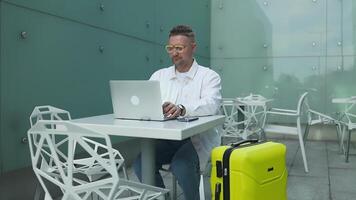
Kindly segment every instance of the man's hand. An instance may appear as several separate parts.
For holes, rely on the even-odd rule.
[[[164,102],[164,104],[162,106],[163,110],[163,114],[168,118],[175,118],[179,116],[180,116],[181,112],[182,112],[180,108],[176,105],[170,102]]]

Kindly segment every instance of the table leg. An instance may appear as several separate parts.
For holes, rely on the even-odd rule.
[[[145,138],[141,139],[141,149],[142,173],[142,182],[149,185],[155,185],[155,140],[153,139],[148,138]]]

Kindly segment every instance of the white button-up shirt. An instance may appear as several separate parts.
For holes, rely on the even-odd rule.
[[[163,102],[167,101],[176,104],[182,104],[186,109],[185,116],[201,116],[218,114],[221,101],[221,80],[219,75],[211,69],[201,66],[194,60],[192,66],[188,72],[180,73],[175,70],[175,66],[172,66],[158,70],[151,76],[150,80],[156,80],[160,81],[161,93]],[[203,170],[213,147],[220,145],[221,139],[219,129],[215,128],[206,132],[191,137],[192,142],[198,154],[201,168]]]

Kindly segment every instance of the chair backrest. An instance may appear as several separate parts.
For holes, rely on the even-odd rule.
[[[356,129],[356,102],[353,101],[353,102],[349,104],[345,110],[345,114],[347,121],[347,125],[349,130]]]
[[[221,112],[224,116],[225,114],[225,121],[223,127],[223,135],[230,134],[232,134],[238,132],[239,126],[244,122],[239,123],[239,116],[240,114],[237,108],[237,105],[236,98],[223,98],[223,100],[221,104]]]
[[[69,121],[47,120],[39,120],[28,132],[29,143],[33,170],[46,193],[49,194],[53,189],[49,190],[48,187],[55,188],[63,194],[63,199],[86,199],[94,193],[103,199],[112,199],[118,183],[119,178],[116,166],[115,157],[109,136],[102,134],[80,127]],[[95,180],[91,180],[79,170],[74,161],[79,154],[83,158],[88,157],[95,158],[95,162],[102,167],[102,170],[106,172],[107,176]],[[103,148],[90,144],[93,140],[101,144]]]
[[[223,98],[222,102],[221,103],[221,113],[227,117],[227,118],[236,114],[235,112],[234,114],[234,108],[236,105],[236,99],[232,98]]]
[[[308,105],[306,101],[307,101],[307,98],[308,92],[306,92],[302,94],[299,99],[297,107],[297,114],[300,115],[302,111],[303,107],[303,105]]]
[[[71,120],[71,116],[69,112],[65,110],[60,109],[49,105],[45,105],[43,106],[36,106],[32,112],[30,116],[30,121],[31,127],[39,120]]]

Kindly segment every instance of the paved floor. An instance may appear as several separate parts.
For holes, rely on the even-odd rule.
[[[305,174],[298,142],[296,138],[290,138],[282,137],[277,135],[267,134],[269,140],[280,142],[287,146],[287,167],[289,175],[288,178],[288,186],[287,191],[289,200],[356,200],[356,142],[355,131],[353,134],[353,141],[351,151],[350,162],[346,164],[344,155],[339,152],[339,146],[336,141],[335,127],[324,126],[311,129],[306,146],[306,153],[310,172]],[[35,184],[31,187],[28,187],[35,179],[32,173],[32,169],[27,169],[24,171],[17,171],[8,175],[7,179],[4,175],[0,180],[0,200],[21,199],[33,199]],[[206,200],[210,200],[209,170],[206,170],[205,181],[205,194]],[[170,173],[163,173],[165,183],[168,189],[172,189],[172,178]],[[129,167],[129,175],[131,180],[138,180]],[[185,199],[180,189],[178,187],[178,199],[183,200]],[[21,192],[16,194],[16,188],[21,188]],[[26,182],[22,179],[26,176]],[[22,189],[21,186],[27,186]]]
[[[307,141],[306,146],[306,153],[310,172],[305,174],[301,154],[298,147],[299,147],[297,139],[286,139],[274,138],[273,141],[281,142],[287,146],[287,166],[289,175],[288,178],[288,200],[356,200],[356,157],[355,142],[353,144],[349,163],[345,163],[345,158],[339,151],[339,145],[334,141]],[[205,178],[206,199],[210,199],[209,186],[209,178],[207,174]],[[172,183],[170,174],[165,173],[164,177],[167,187],[171,189]],[[178,199],[183,200],[185,199],[180,189],[178,191]],[[130,176],[132,179],[136,179],[131,170]]]

